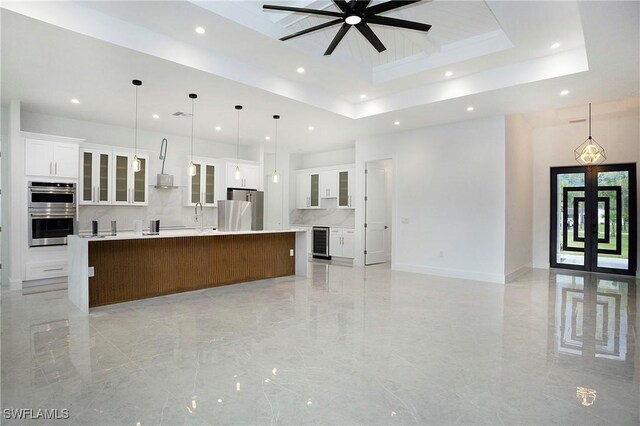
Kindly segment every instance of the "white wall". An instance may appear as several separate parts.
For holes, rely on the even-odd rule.
[[[512,278],[531,267],[533,238],[533,219],[532,215],[533,207],[532,136],[532,128],[521,115],[506,117],[505,142],[506,201],[505,206],[505,275]]]
[[[159,219],[162,226],[197,226],[193,207],[183,207],[184,188],[187,184],[187,157],[190,152],[190,137],[156,132],[140,129],[138,136],[138,149],[150,153],[149,170],[149,206],[138,207],[126,206],[81,206],[79,211],[80,231],[90,230],[90,220],[100,220],[100,229],[109,230],[111,220],[117,220],[119,230],[132,229],[132,221],[138,219],[145,221]],[[86,143],[133,148],[134,128],[71,119],[23,111],[21,123],[22,131],[26,131],[87,139]],[[200,139],[194,139],[194,157],[235,158],[237,149],[234,144]],[[155,189],[156,174],[161,172],[162,161],[158,158],[161,141],[165,136],[168,140],[167,159],[165,163],[165,173],[174,175],[174,185],[182,187],[174,190]],[[260,161],[260,146],[241,146],[239,158],[254,161]],[[206,227],[217,226],[217,212],[215,208],[206,208],[204,214]],[[217,198],[223,200],[227,195],[218,193]],[[223,177],[225,172],[221,170]]]
[[[367,161],[391,158],[393,162],[394,177],[392,227],[392,265],[394,269],[504,283],[505,228],[505,118],[500,116],[407,131],[402,133],[365,138],[356,141],[356,192],[364,194],[364,166]],[[356,264],[363,264],[363,239],[364,201],[358,196],[356,206]],[[403,219],[409,220],[405,225]]]
[[[549,268],[550,208],[550,168],[560,166],[573,166],[578,165],[575,160],[573,150],[588,137],[588,124],[584,122],[573,124],[568,123],[544,127],[535,127],[533,133],[533,267],[540,268]],[[625,163],[636,163],[640,158],[640,118],[637,111],[622,111],[618,113],[611,113],[604,117],[597,117],[599,104],[593,104],[593,111],[592,135],[597,142],[605,148],[607,157],[606,164]]]
[[[317,153],[301,154],[293,154],[297,159],[296,163],[297,169],[302,169],[338,165],[355,163],[355,147],[344,149]]]

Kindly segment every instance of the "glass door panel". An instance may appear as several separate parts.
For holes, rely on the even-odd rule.
[[[196,170],[195,174],[191,178],[191,193],[190,195],[191,199],[191,203],[195,204],[196,203],[201,202],[200,198],[201,192],[200,187],[201,189],[201,164],[194,163],[195,170]]]
[[[585,173],[562,173],[557,175],[556,184],[557,199],[556,204],[556,214],[557,218],[556,229],[556,263],[560,265],[574,265],[585,266],[585,221],[586,217],[585,206]]]
[[[311,174],[311,181],[310,206],[313,207],[318,207],[319,205],[319,174]]]
[[[129,164],[129,160],[128,156],[116,155],[115,166],[115,202],[128,202],[128,180]]]
[[[139,158],[141,165],[139,171],[134,173],[134,202],[139,203],[144,203],[146,194],[146,158]]]
[[[93,201],[93,154],[90,152],[83,152],[83,182],[82,201],[89,202]]]
[[[211,165],[205,165],[205,203],[210,204],[214,204],[215,200],[214,193],[214,184],[215,170],[215,166]]]
[[[349,205],[349,195],[350,195],[348,190],[349,186],[349,171],[340,171],[338,177],[339,192],[338,197],[338,206],[345,207]]]
[[[109,154],[100,154],[99,159],[99,198],[98,202],[109,202],[109,166],[110,168],[109,159]]]
[[[598,233],[597,264],[598,268],[620,269],[625,270],[629,267],[629,217],[630,212],[629,197],[629,170],[607,171],[597,173],[598,205]]]

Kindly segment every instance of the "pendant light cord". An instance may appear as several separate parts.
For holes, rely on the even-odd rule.
[[[138,129],[138,87],[136,84],[135,89],[135,129],[134,144],[135,142],[134,156],[137,157],[137,149]]]
[[[237,148],[236,152],[237,162],[237,167],[239,167],[239,141],[240,121],[240,109],[237,109]]]
[[[192,104],[191,113],[192,117],[191,124],[191,161],[193,164],[193,144],[194,124],[194,100],[192,97]]]
[[[590,141],[592,139],[591,122],[591,103],[589,103],[589,137]]]
[[[278,128],[277,124],[278,120],[276,118],[275,123],[275,146],[274,163],[274,167],[276,171],[277,169],[277,151],[278,133]]]

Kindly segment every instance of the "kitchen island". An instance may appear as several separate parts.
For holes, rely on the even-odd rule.
[[[229,232],[183,230],[163,231],[158,235],[137,235],[125,233],[114,236],[89,237],[69,235],[69,268],[68,297],[82,312],[87,313],[93,307],[243,282],[293,275],[307,276],[307,232],[298,230]]]

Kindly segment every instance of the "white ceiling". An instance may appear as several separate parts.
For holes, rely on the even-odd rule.
[[[322,55],[338,28],[334,27],[284,42],[277,41],[279,37],[322,22],[322,18],[262,10],[262,2],[2,2],[2,101],[21,99],[26,110],[127,126],[133,124],[133,77],[144,81],[140,94],[141,128],[186,135],[190,129],[188,121],[170,116],[175,110],[189,111],[188,92],[200,94],[196,107],[196,132],[198,137],[236,142],[235,104],[243,104],[241,143],[263,143],[273,129],[272,114],[282,114],[280,140],[298,153],[350,147],[359,136],[400,131],[416,127],[492,115],[538,111],[637,95],[639,90],[639,2],[438,1],[417,3],[385,15],[433,24],[430,33],[371,26],[388,48],[379,55],[357,31],[350,31],[331,57]],[[331,9],[335,7],[328,1],[265,2]],[[199,24],[207,29],[202,36],[193,31]],[[73,96],[82,101],[78,106],[68,102]],[[301,75],[294,70],[303,65],[307,71]],[[557,95],[563,89],[571,90],[568,96]],[[557,49],[549,49],[556,40],[562,45]],[[470,104],[476,108],[472,113],[465,111]],[[157,120],[150,118],[153,112],[162,116]],[[452,77],[443,76],[450,69]]]

